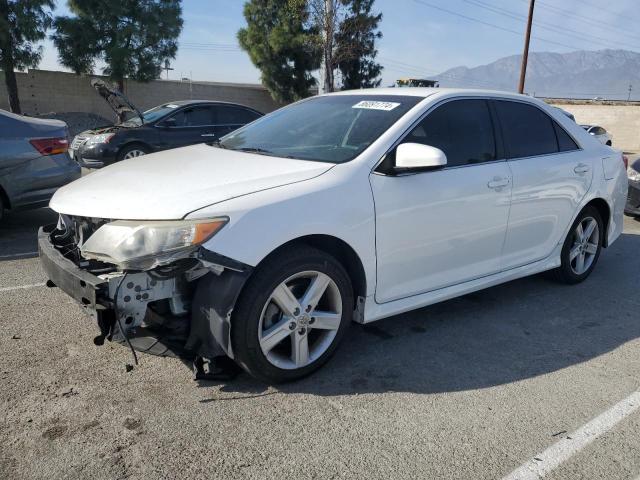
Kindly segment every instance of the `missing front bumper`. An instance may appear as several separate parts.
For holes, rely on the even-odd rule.
[[[240,292],[251,272],[251,267],[208,251],[200,251],[193,261],[193,267],[177,269],[175,274],[167,275],[165,266],[162,272],[155,271],[139,272],[114,272],[98,275],[86,271],[61,253],[51,239],[56,227],[41,227],[38,236],[39,252],[44,271],[53,284],[79,303],[97,323],[101,333],[93,342],[100,346],[105,339],[122,343],[128,340],[133,348],[144,353],[192,359],[197,356],[211,358],[222,355],[233,356],[230,338],[231,315]]]

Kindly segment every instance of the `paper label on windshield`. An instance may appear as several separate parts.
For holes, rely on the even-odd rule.
[[[376,110],[391,111],[402,104],[394,102],[372,101],[361,101],[351,107],[353,108],[368,109]]]

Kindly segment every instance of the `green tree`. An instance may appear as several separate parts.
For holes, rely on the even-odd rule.
[[[20,70],[36,67],[40,61],[42,53],[42,47],[37,47],[37,42],[45,38],[46,31],[51,25],[51,10],[54,6],[53,0],[0,0],[0,67],[4,72],[10,110],[15,113],[21,113],[15,70]]]
[[[182,10],[180,0],[68,0],[68,4],[73,16],[59,16],[55,18],[54,25],[55,31],[52,38],[58,50],[60,63],[78,73],[93,73],[96,61],[102,61],[106,66],[102,71],[118,84],[118,88],[123,91],[125,77],[144,82],[159,78],[164,60],[175,57],[177,50],[177,39],[182,29]]]
[[[374,0],[341,0],[348,9],[346,15],[340,24],[336,37],[336,48],[335,57],[342,76],[342,89],[353,89],[377,87],[382,82],[380,77],[383,67],[375,61],[377,54],[376,41],[382,37],[382,33],[378,30],[378,26],[382,19],[382,14],[372,14]]]
[[[298,0],[250,0],[245,3],[244,11],[247,27],[239,30],[238,37],[240,45],[248,54],[253,64],[260,70],[262,83],[269,91],[274,99],[281,102],[290,102],[309,96],[311,87],[316,83],[311,72],[319,67],[319,57],[315,44],[311,39],[314,33],[305,26],[309,15],[306,3]]]

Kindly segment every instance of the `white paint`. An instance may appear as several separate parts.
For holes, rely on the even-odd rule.
[[[39,252],[35,251],[33,252],[28,252],[15,254],[7,255],[2,255],[1,254],[0,259],[10,259],[15,258],[17,259],[29,256],[37,256]]]
[[[322,174],[331,168],[334,164],[272,157],[223,149],[203,144],[199,144],[138,157],[114,164],[83,177],[57,190],[50,202],[50,207],[57,212],[72,215],[125,220],[179,220],[190,212],[215,203],[259,191],[309,179]]]
[[[503,480],[540,480],[547,474],[587,446],[599,436],[611,430],[621,421],[640,408],[640,392],[636,391],[632,394],[614,406],[569,435],[556,443],[541,453],[536,455],[530,460],[503,478]]]
[[[352,104],[380,100],[370,96],[389,95],[390,104],[406,95],[418,96],[421,100],[352,161],[335,165],[224,150],[203,145],[165,151],[117,163],[59,189],[50,204],[59,213],[125,220],[205,219],[226,216],[230,222],[203,245],[206,249],[253,266],[287,242],[309,235],[324,235],[339,239],[351,247],[361,261],[366,278],[365,322],[396,314],[522,276],[558,266],[561,243],[576,215],[591,198],[604,198],[613,209],[608,239],[613,240],[620,233],[628,181],[621,161],[608,182],[594,172],[590,184],[575,169],[581,162],[590,165],[612,152],[558,110],[534,98],[508,93],[450,89],[386,88],[334,93],[330,95],[354,96]],[[576,139],[582,149],[574,153],[519,159],[532,165],[529,170],[514,168],[507,161],[448,168],[402,176],[385,176],[375,172],[376,165],[416,122],[445,103],[463,98],[504,99],[530,103],[545,111]],[[503,245],[508,238],[511,253],[521,259],[509,267],[504,265]],[[541,161],[549,164],[539,189],[535,188],[536,177],[524,174],[538,171]],[[527,239],[533,239],[546,258],[540,252],[527,256]],[[521,214],[514,221],[509,215],[510,209]],[[521,193],[512,200],[512,189]],[[556,218],[553,223],[546,220],[549,215]],[[269,122],[269,115],[259,122]]]
[[[509,229],[502,252],[502,269],[509,269],[532,263],[548,257],[558,243],[564,242],[567,228],[571,223],[588,193],[593,180],[602,181],[602,168],[597,168],[600,159],[598,155],[588,154],[580,150],[541,156],[534,159],[518,159],[507,161],[514,179],[509,214]],[[579,164],[586,170],[582,174],[575,171]],[[618,157],[617,172],[622,162]]]
[[[451,286],[500,272],[502,249],[507,231],[511,190],[511,174],[507,162],[489,162],[468,167],[445,169],[401,176],[372,175],[370,180],[376,207],[377,286],[375,297],[377,302],[384,303]],[[503,187],[491,188],[487,185],[494,179],[506,179]]]
[[[45,283],[38,283],[36,284],[22,285],[18,286],[8,287],[2,287],[0,288],[0,292],[6,292],[18,290],[28,289],[40,287],[45,286]]]

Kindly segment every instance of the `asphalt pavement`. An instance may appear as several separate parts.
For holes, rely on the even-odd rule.
[[[321,371],[302,381],[280,386],[266,386],[243,374],[231,383],[194,382],[191,371],[179,361],[140,355],[140,364],[128,373],[125,366],[133,361],[128,350],[118,345],[93,346],[96,327],[63,292],[43,286],[46,279],[35,256],[37,225],[55,221],[55,215],[46,209],[12,214],[0,226],[0,479],[294,478],[299,479],[352,478],[498,479],[503,478],[596,479],[637,479],[640,475],[640,403],[637,392],[640,386],[640,222],[626,217],[623,237],[604,251],[591,278],[577,286],[557,285],[540,274],[364,326],[354,324],[337,354]]]

